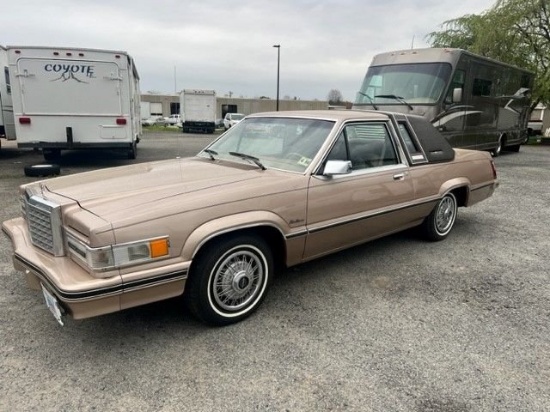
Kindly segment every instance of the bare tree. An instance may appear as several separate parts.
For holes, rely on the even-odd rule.
[[[339,89],[331,89],[328,94],[327,98],[329,102],[329,104],[333,105],[340,104],[343,102],[343,96]]]

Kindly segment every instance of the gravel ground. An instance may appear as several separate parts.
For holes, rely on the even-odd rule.
[[[11,268],[11,244],[3,235],[0,239],[0,411],[435,411],[449,412],[484,411],[550,411],[550,313],[549,260],[550,146],[524,146],[519,153],[505,153],[495,159],[501,185],[492,198],[469,209],[461,209],[453,233],[445,242],[433,243],[422,242],[411,232],[402,233],[284,271],[275,281],[263,305],[255,315],[240,324],[222,328],[205,327],[189,316],[179,298],[84,321],[68,321],[60,328],[45,307],[42,296],[26,287],[22,275]],[[130,161],[115,153],[74,152],[62,155],[62,174],[197,153],[213,136],[185,135],[177,133],[148,133],[140,145],[137,161]],[[23,165],[42,161],[39,152],[21,151],[4,141],[0,157],[0,219],[5,220],[19,214],[17,186],[32,179],[23,176]]]

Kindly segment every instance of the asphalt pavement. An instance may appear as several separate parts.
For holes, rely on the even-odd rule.
[[[41,294],[27,288],[22,275],[11,267],[11,244],[5,236],[0,236],[0,411],[419,411],[447,412],[488,411],[550,411],[550,214],[550,146],[528,146],[517,153],[504,153],[495,160],[501,184],[492,198],[468,209],[461,208],[453,233],[444,242],[430,243],[419,239],[413,232],[402,233],[286,270],[276,278],[262,307],[253,316],[236,325],[220,328],[206,327],[188,314],[179,298],[92,319],[77,321],[68,319],[64,327],[59,326],[46,308]],[[61,174],[67,174],[146,161],[193,155],[216,136],[173,133],[147,133],[139,146],[137,160],[128,160],[124,154],[100,152],[70,152],[62,154]],[[0,153],[0,220],[19,216],[18,185],[36,180],[23,175],[23,165],[42,162],[41,154],[3,141]]]

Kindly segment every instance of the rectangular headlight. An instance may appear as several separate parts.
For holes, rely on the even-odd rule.
[[[86,245],[77,239],[69,235],[67,239],[69,250],[73,256],[82,262],[92,270],[104,270],[116,268],[149,261],[168,256],[169,254],[169,237],[164,237],[116,245],[97,248],[92,248]]]

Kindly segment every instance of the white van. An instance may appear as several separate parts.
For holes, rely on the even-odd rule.
[[[60,155],[61,150],[86,149],[114,149],[126,151],[129,158],[135,158],[141,131],[139,77],[133,60],[126,52],[94,49],[7,46],[9,71],[12,82],[12,95],[18,147],[27,148],[41,148],[46,160],[53,160]]]

